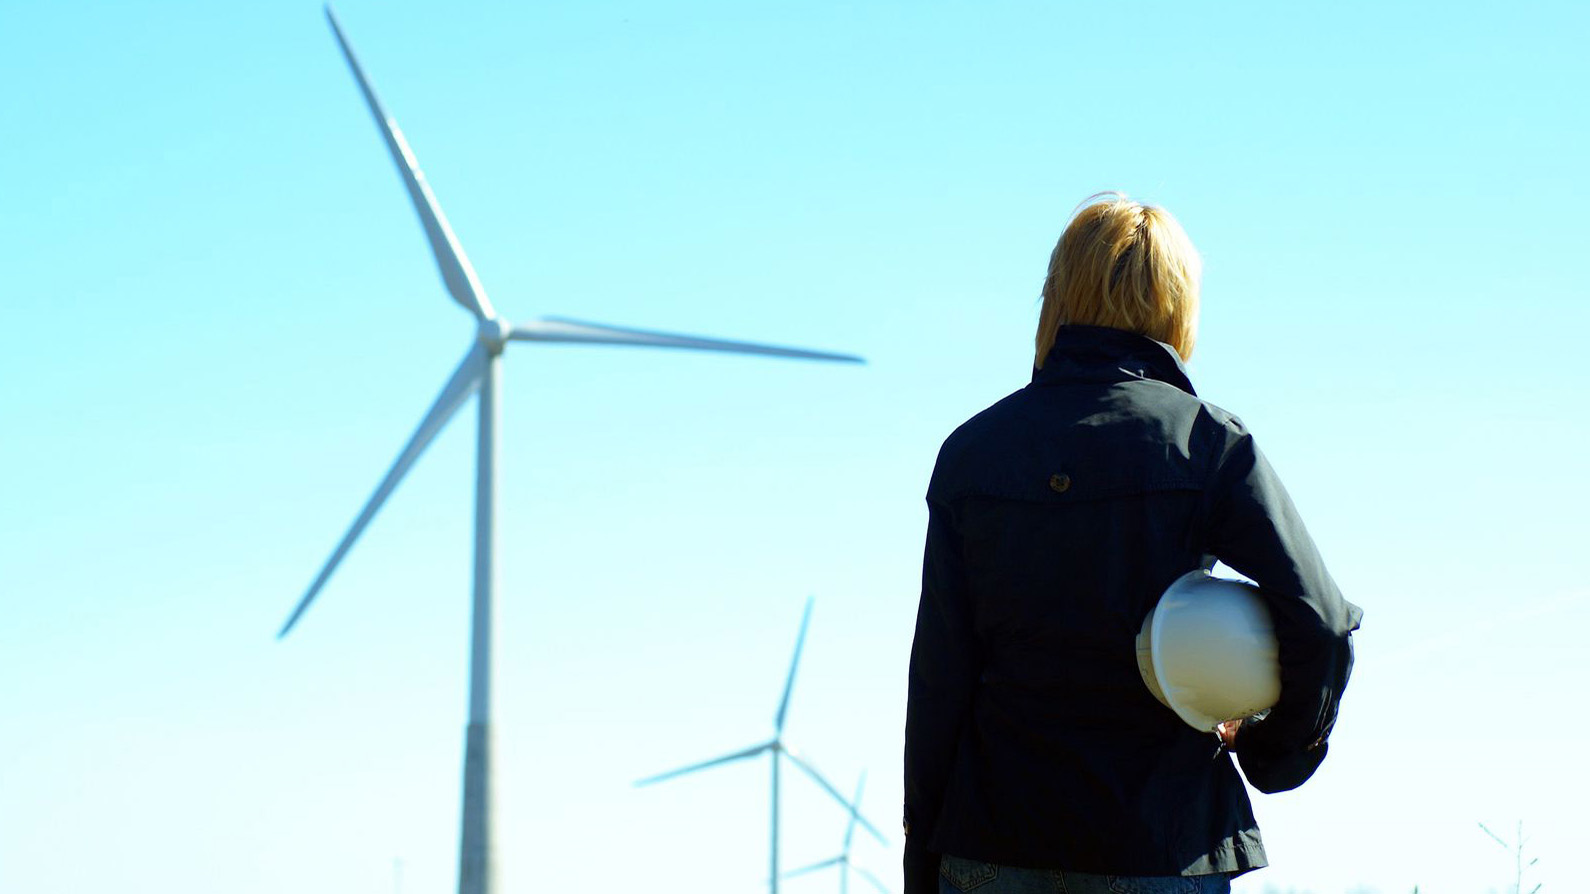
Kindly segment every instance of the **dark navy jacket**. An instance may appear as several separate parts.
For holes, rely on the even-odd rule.
[[[1362,613],[1339,594],[1282,485],[1238,418],[1196,397],[1180,360],[1167,345],[1121,330],[1066,325],[1032,383],[961,425],[943,444],[928,491],[929,517],[921,596],[910,666],[905,758],[907,894],[937,890],[936,863],[941,853],[1011,865],[1128,876],[1241,872],[1267,864],[1244,784],[1212,735],[1192,730],[1148,691],[1136,665],[1134,638],[1160,595],[1178,576],[1218,558],[1259,585],[1274,618],[1280,647],[1282,699],[1264,720],[1243,725],[1235,747],[1249,782],[1264,792],[1300,786],[1320,764],[1351,666],[1350,635]]]

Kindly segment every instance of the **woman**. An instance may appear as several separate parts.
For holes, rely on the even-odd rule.
[[[921,596],[910,668],[905,757],[906,892],[1226,892],[1232,876],[1267,865],[1250,802],[1226,749],[1235,750],[1251,785],[1269,793],[1299,786],[1319,766],[1351,666],[1350,635],[1362,612],[1341,597],[1279,480],[1238,418],[1196,397],[1183,365],[1195,342],[1200,261],[1185,233],[1166,211],[1107,193],[1084,202],[1057,243],[1044,284],[1032,383],[964,423],[943,444],[928,490],[929,519]],[[1259,584],[1275,621],[1282,671],[1282,698],[1264,719],[1221,728],[1220,741],[1185,724],[1141,682],[1133,638],[1160,595],[1174,579],[1217,558]]]

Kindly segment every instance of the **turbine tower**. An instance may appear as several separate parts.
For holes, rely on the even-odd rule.
[[[329,6],[325,10],[330,26],[399,172],[422,225],[448,295],[477,319],[477,333],[463,358],[392,465],[278,633],[278,639],[288,634],[324,587],[336,568],[413,464],[464,403],[478,394],[478,427],[468,722],[466,730],[459,868],[459,894],[490,894],[493,888],[491,730],[496,497],[495,478],[497,456],[501,353],[510,341],[557,342],[716,351],[802,359],[859,363],[861,358],[850,355],[617,327],[553,317],[512,325],[492,306],[395,121],[385,113]]]
[[[783,877],[791,878],[833,866],[839,867],[839,894],[848,894],[849,873],[853,870],[867,880],[882,894],[889,894],[889,890],[880,879],[866,869],[854,865],[850,857],[854,832],[857,824],[858,814],[852,813],[847,822],[841,853],[833,857],[789,871]],[[859,809],[865,782],[865,772],[860,777],[852,803]]]
[[[858,823],[868,830],[881,844],[888,844],[882,833],[859,813],[859,805],[846,799],[813,765],[794,751],[784,742],[783,733],[786,714],[811,613],[812,600],[808,598],[799,630],[793,657],[774,721],[774,736],[771,740],[737,752],[663,773],[637,781],[636,786],[645,786],[712,767],[758,756],[767,752],[771,757],[770,894],[777,894],[780,876],[779,863],[780,790],[780,760],[786,758],[847,809],[853,826]]]

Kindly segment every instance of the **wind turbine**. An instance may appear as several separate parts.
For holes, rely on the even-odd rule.
[[[771,740],[737,752],[663,773],[637,781],[636,786],[645,786],[719,765],[756,757],[764,753],[771,754],[771,778],[770,891],[777,894],[779,878],[780,760],[786,758],[847,809],[853,825],[859,823],[883,844],[888,844],[881,832],[861,815],[857,804],[849,801],[805,759],[792,750],[783,740],[785,718],[811,613],[812,599],[807,599],[793,657],[774,721],[774,736]]]
[[[431,190],[403,134],[376,97],[329,5],[324,13],[399,172],[425,232],[447,293],[477,319],[477,333],[463,358],[393,464],[277,634],[284,638],[319,594],[334,571],[418,457],[470,397],[479,395],[468,723],[466,731],[459,868],[459,894],[489,894],[493,888],[491,725],[495,560],[496,472],[500,391],[499,360],[509,342],[557,342],[712,351],[858,363],[861,358],[850,355],[617,327],[553,317],[512,325],[495,311]]]
[[[785,874],[785,878],[791,878],[833,866],[840,867],[840,894],[848,894],[849,873],[852,869],[866,879],[883,894],[889,894],[888,888],[874,875],[865,869],[854,865],[850,857],[853,836],[859,815],[853,812],[848,819],[841,853],[834,857],[792,870]],[[859,810],[865,781],[865,772],[863,772],[858,782],[854,798],[851,803]]]

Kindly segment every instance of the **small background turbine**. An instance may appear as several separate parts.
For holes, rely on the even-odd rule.
[[[848,894],[849,873],[853,870],[869,882],[882,894],[890,894],[886,885],[868,870],[854,865],[850,857],[855,829],[858,822],[860,805],[865,784],[866,775],[864,771],[859,778],[854,798],[851,802],[855,809],[848,818],[841,853],[836,856],[789,871],[783,877],[792,878],[830,867],[839,867],[839,894]]]
[[[882,844],[887,845],[887,840],[880,831],[859,813],[859,804],[846,799],[809,761],[792,750],[783,738],[786,715],[814,602],[808,597],[803,614],[792,660],[774,720],[775,734],[772,740],[732,753],[642,779],[634,783],[637,787],[646,786],[720,765],[756,757],[766,752],[771,755],[770,832],[770,892],[777,894],[780,879],[779,856],[780,814],[780,761],[787,758],[847,810],[852,825],[860,824]]]

